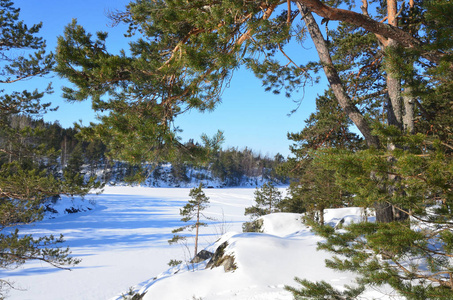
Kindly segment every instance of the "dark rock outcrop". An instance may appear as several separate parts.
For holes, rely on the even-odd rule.
[[[211,268],[211,269],[215,267],[224,266],[224,268],[225,272],[229,272],[233,271],[237,269],[235,262],[234,256],[229,255],[225,255],[225,249],[228,245],[228,242],[224,242],[217,248],[213,256],[206,266],[206,268]]]

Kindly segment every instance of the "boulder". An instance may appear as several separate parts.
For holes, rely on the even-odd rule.
[[[199,263],[208,259],[209,259],[213,257],[214,253],[210,252],[206,250],[202,250],[189,262],[192,263]]]

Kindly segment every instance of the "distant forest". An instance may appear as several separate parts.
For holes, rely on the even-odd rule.
[[[221,182],[221,186],[238,186],[248,182],[250,186],[255,182],[270,181],[276,183],[284,183],[288,181],[285,177],[278,174],[276,170],[285,162],[285,158],[279,153],[274,157],[263,156],[247,148],[241,150],[233,147],[219,150],[202,163],[185,160],[183,155],[172,160],[171,164],[164,162],[143,162],[139,165],[135,165],[122,161],[109,159],[109,149],[99,140],[86,141],[81,139],[76,128],[64,128],[57,122],[51,123],[21,115],[11,115],[8,119],[10,129],[14,130],[17,134],[3,134],[0,141],[2,149],[8,149],[8,151],[0,153],[0,165],[14,161],[18,161],[22,164],[38,164],[41,169],[58,177],[71,177],[67,174],[83,174],[85,179],[96,177],[99,182],[116,184],[122,182],[134,183],[140,181],[146,181],[149,185],[158,186],[163,182],[168,185],[177,186],[188,183],[192,180],[209,182],[214,181]],[[189,148],[194,146],[193,139],[182,146]],[[31,154],[30,149],[38,150]]]

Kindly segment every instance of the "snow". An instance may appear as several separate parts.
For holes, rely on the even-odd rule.
[[[297,286],[294,276],[311,280],[325,280],[337,288],[353,283],[353,274],[336,272],[324,266],[324,260],[330,257],[329,253],[316,250],[317,242],[323,240],[315,235],[302,223],[300,214],[278,213],[263,217],[263,233],[242,233],[242,223],[250,219],[244,215],[245,208],[253,204],[254,189],[249,188],[227,189],[204,189],[211,203],[205,214],[218,221],[209,221],[209,226],[201,229],[200,245],[212,252],[225,241],[229,243],[224,253],[234,256],[237,269],[232,272],[225,272],[223,267],[205,269],[207,261],[197,264],[188,263],[192,254],[187,249],[193,250],[193,241],[189,239],[188,246],[168,245],[167,240],[171,238],[171,230],[181,225],[179,211],[189,198],[189,188],[156,188],[115,186],[106,187],[104,193],[99,195],[93,194],[88,196],[85,202],[97,204],[89,210],[74,214],[61,214],[55,218],[49,218],[30,226],[23,226],[20,232],[38,235],[63,233],[74,256],[82,259],[81,263],[69,271],[52,268],[40,262],[33,261],[18,269],[10,271],[0,270],[0,278],[16,282],[16,286],[25,290],[10,290],[9,299],[87,299],[121,299],[131,288],[135,291],[146,292],[144,299],[186,299],[221,300],[226,299],[245,300],[292,299],[291,294],[283,289],[285,285]],[[326,211],[326,223],[334,225],[343,220],[344,224],[361,220],[363,212],[357,208],[345,208]],[[393,299],[388,291],[367,290],[363,298]],[[166,266],[170,259],[182,260],[184,264],[171,268]]]

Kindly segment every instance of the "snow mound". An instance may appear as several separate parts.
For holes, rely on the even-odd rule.
[[[285,285],[298,286],[294,280],[295,276],[313,281],[325,280],[336,288],[342,288],[345,284],[354,285],[354,275],[350,273],[340,273],[325,267],[325,260],[331,257],[329,253],[322,251],[317,251],[317,245],[322,239],[311,232],[309,227],[302,223],[302,215],[289,213],[276,213],[262,217],[264,233],[227,233],[219,240],[205,249],[214,252],[219,245],[226,242],[227,246],[224,250],[224,256],[234,256],[234,263],[237,268],[231,272],[225,272],[223,267],[211,268],[206,268],[207,261],[197,264],[186,263],[170,269],[136,288],[137,293],[144,294],[143,300],[158,299],[181,300],[185,299],[224,300],[228,299],[247,300],[257,299],[266,300],[288,300],[293,299],[292,295],[284,289]],[[326,211],[326,223],[331,224],[336,224],[341,220],[345,223],[357,222],[361,217],[361,209],[355,208],[347,208]],[[385,295],[373,290],[365,293],[366,297],[378,297],[382,299],[388,299]],[[120,296],[112,299],[122,299]]]
[[[307,230],[307,226],[302,223],[303,214],[289,213],[273,213],[259,218],[263,220],[263,224],[261,228],[263,232],[269,234],[277,236],[282,237],[289,235],[294,234],[303,230]]]
[[[324,216],[326,224],[328,224],[336,228],[340,222],[341,223],[346,226],[352,223],[358,223],[364,219],[366,212],[363,208],[355,207],[350,207],[346,208],[326,209],[325,214]]]

